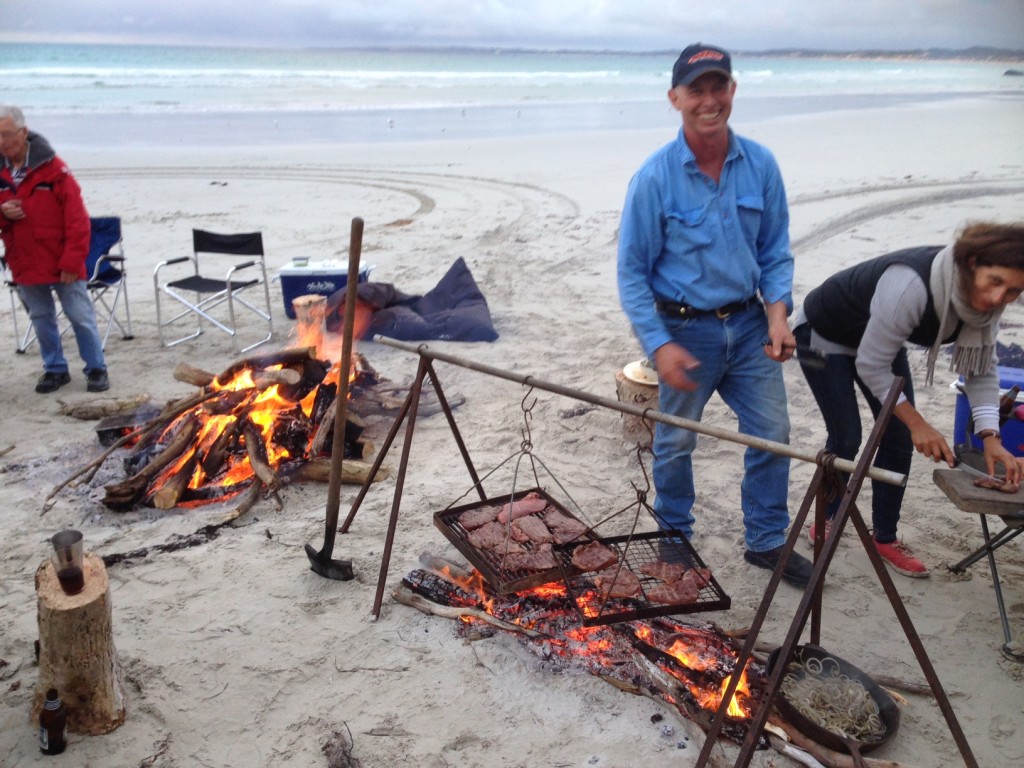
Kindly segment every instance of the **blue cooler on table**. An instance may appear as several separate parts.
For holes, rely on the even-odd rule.
[[[1002,442],[1006,449],[1016,456],[1024,456],[1024,423],[1012,413],[1010,418],[1006,420],[1001,429]],[[954,444],[964,444],[967,439],[967,431],[971,421],[970,406],[966,397],[958,386],[958,382],[953,385],[957,390],[953,438]],[[1000,395],[1004,395],[1015,385],[1024,389],[1024,369],[999,366],[998,371],[1000,382]],[[971,444],[978,449],[982,448],[981,441],[971,434]],[[1024,392],[1020,392],[1015,400],[1019,404],[1024,404]]]
[[[296,319],[292,302],[297,297],[310,294],[329,296],[347,285],[348,264],[339,260],[326,260],[316,261],[299,259],[280,269],[279,276],[286,315],[291,319]],[[374,265],[369,265],[359,270],[357,282],[366,282]]]

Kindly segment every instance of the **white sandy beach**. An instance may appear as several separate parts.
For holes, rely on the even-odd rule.
[[[338,536],[334,556],[353,560],[356,580],[336,583],[313,574],[302,545],[322,545],[327,486],[291,486],[282,491],[283,511],[266,499],[207,544],[110,567],[115,642],[127,686],[127,722],[106,736],[71,735],[64,756],[43,758],[28,714],[37,679],[35,570],[48,554],[48,537],[65,526],[83,531],[87,550],[103,556],[164,542],[218,520],[224,508],[116,513],[102,506],[103,484],[121,478],[112,459],[90,487],[66,488],[46,515],[40,513],[49,490],[101,451],[90,423],[60,415],[60,403],[89,401],[73,342],[67,350],[74,380],[53,396],[32,391],[41,368],[37,347],[17,356],[6,296],[0,308],[0,354],[8,371],[0,440],[4,546],[0,555],[0,765],[215,767],[326,766],[321,747],[334,732],[350,731],[362,768],[692,766],[700,747],[699,731],[668,705],[621,691],[592,675],[561,674],[516,636],[501,632],[473,643],[457,637],[455,623],[392,602],[390,592],[424,552],[460,559],[431,518],[467,491],[470,481],[443,415],[417,420],[381,616],[371,617],[402,442],[388,456],[392,478],[372,486],[348,534]],[[616,371],[641,355],[618,303],[615,281],[616,233],[627,181],[645,156],[673,137],[678,123],[668,114],[663,126],[644,131],[482,141],[311,147],[127,149],[55,147],[77,173],[91,214],[122,216],[135,340],[108,342],[112,398],[148,394],[159,402],[191,393],[170,374],[179,361],[217,372],[234,360],[228,337],[211,331],[196,342],[165,350],[157,340],[151,275],[156,262],[190,251],[192,227],[223,231],[262,230],[273,272],[297,256],[346,259],[351,218],[364,218],[363,263],[376,265],[372,277],[412,294],[428,291],[459,256],[465,259],[488,301],[500,338],[492,344],[429,343],[454,355],[614,399]],[[791,207],[797,302],[827,274],[901,246],[945,242],[969,219],[1019,220],[1024,209],[1024,100],[1010,96],[802,116],[733,126],[774,150],[785,177]],[[992,581],[984,561],[957,577],[946,570],[982,542],[978,517],[958,511],[932,481],[933,464],[916,457],[899,532],[934,570],[926,581],[893,577],[979,765],[994,768],[1024,763],[1024,666],[1005,661]],[[536,390],[531,430],[534,451],[595,521],[626,504],[643,477],[616,413]],[[848,531],[828,574],[821,644],[870,673],[925,681],[864,552]],[[738,481],[742,448],[728,441],[703,438],[696,459],[699,495],[694,546],[732,598],[732,610],[689,617],[733,629],[750,625],[770,575],[744,563]],[[454,414],[476,465],[484,473],[520,448],[524,387],[463,368],[437,364],[443,387],[466,398]],[[898,736],[870,755],[919,768],[963,765],[939,708],[929,696],[907,695]],[[797,366],[786,367],[794,445],[813,454],[824,445],[824,425]],[[997,554],[1014,639],[1024,643],[1024,555],[1018,540]],[[380,344],[360,343],[359,350],[380,375],[398,384],[412,381],[418,357]],[[931,390],[915,381],[919,408],[951,437],[955,398],[944,370]],[[760,637],[768,645],[782,642],[801,594],[783,584]],[[794,515],[804,497],[814,466],[794,460],[789,494]],[[1007,309],[1000,341],[1024,345],[1024,309]],[[286,346],[290,325],[274,282],[275,346]],[[705,418],[723,428],[736,424],[725,406],[713,399]],[[796,765],[771,750],[757,754],[754,766]],[[358,489],[342,488],[343,517]],[[388,424],[373,422],[378,447]],[[859,507],[868,514],[870,490],[864,489]],[[923,354],[912,353],[916,373],[923,371]]]

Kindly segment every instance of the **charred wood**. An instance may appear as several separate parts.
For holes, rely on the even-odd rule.
[[[280,479],[270,465],[265,445],[260,428],[247,418],[242,427],[242,434],[250,464],[254,473],[270,491],[277,491],[280,487]]]
[[[164,469],[178,459],[184,452],[193,446],[198,427],[198,419],[194,416],[190,416],[183,421],[170,443],[144,467],[137,473],[123,482],[105,486],[106,494],[103,503],[114,510],[134,505],[144,497],[147,491],[150,481]]]
[[[194,451],[186,462],[172,472],[151,495],[153,506],[159,509],[166,510],[174,508],[177,504],[179,499],[188,486],[194,474],[197,461]]]
[[[276,365],[289,366],[293,364],[301,364],[309,360],[316,359],[316,347],[304,347],[282,350],[275,352],[242,359],[235,362],[226,369],[216,376],[215,380],[218,385],[223,386],[232,380],[237,374],[246,369],[254,370],[264,370]]]
[[[290,481],[308,481],[325,483],[329,482],[331,467],[331,460],[321,458],[297,463],[281,473],[286,474]],[[372,468],[372,463],[354,459],[347,459],[342,463],[341,474],[341,482],[345,484],[360,485],[366,481]],[[390,474],[388,468],[381,466],[372,482],[379,482],[388,478]]]

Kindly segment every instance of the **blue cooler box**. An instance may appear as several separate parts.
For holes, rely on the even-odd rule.
[[[279,276],[286,315],[291,319],[296,319],[292,302],[297,297],[310,294],[329,296],[347,285],[347,263],[337,260],[323,260],[321,261],[311,261],[301,266],[294,263],[280,269]],[[358,282],[366,282],[373,267],[371,264],[361,269],[358,275]]]
[[[1006,449],[1016,456],[1024,456],[1024,422],[1011,415],[1001,428],[1001,438]],[[958,390],[956,402],[953,439],[955,445],[966,442],[966,433],[971,417],[969,404],[965,395]],[[1024,388],[1024,369],[999,366],[998,371],[1000,379],[1000,395],[1006,394],[1014,385]],[[971,442],[976,448],[982,449],[981,441],[971,434]],[[1024,391],[1018,394],[1016,401],[1019,404],[1024,403]]]

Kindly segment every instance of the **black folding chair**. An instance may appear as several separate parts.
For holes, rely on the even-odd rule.
[[[158,332],[162,345],[169,347],[197,337],[203,333],[203,320],[230,336],[236,353],[245,352],[270,340],[273,334],[269,289],[261,233],[219,234],[193,228],[193,255],[162,261],[154,269],[154,284]],[[268,326],[266,335],[254,343],[240,349],[238,340],[239,324],[236,308],[248,310]],[[161,283],[161,270],[168,266],[191,261],[192,275]],[[164,328],[191,318],[197,323],[195,332],[169,340],[165,339]],[[185,307],[172,317],[164,319],[161,310],[161,296],[167,296]],[[241,294],[253,288],[258,292],[262,286],[263,306],[257,306]],[[227,316],[214,317],[210,312],[226,303]],[[209,276],[213,270],[230,264],[222,278]],[[236,274],[244,271],[254,276],[247,279],[236,279]]]

